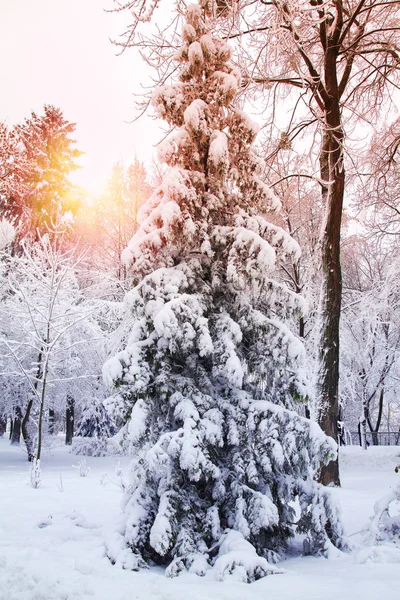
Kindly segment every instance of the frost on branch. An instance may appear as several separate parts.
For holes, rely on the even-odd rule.
[[[277,571],[273,564],[284,551],[296,528],[295,500],[300,500],[299,527],[306,537],[309,552],[325,552],[328,540],[340,546],[341,531],[336,508],[327,490],[312,481],[321,461],[329,461],[336,453],[334,445],[317,426],[295,412],[295,400],[305,396],[308,389],[301,372],[305,349],[290,327],[303,308],[303,299],[276,280],[276,271],[288,258],[299,256],[298,244],[285,232],[259,215],[280,204],[261,180],[262,162],[251,147],[258,130],[248,117],[231,104],[241,79],[229,60],[230,48],[212,35],[213,1],[189,6],[183,33],[183,45],[176,57],[180,64],[180,81],[156,90],[152,101],[159,114],[177,129],[161,146],[160,156],[170,168],[160,187],[141,209],[139,229],[124,252],[124,260],[136,285],[126,298],[127,319],[132,323],[129,339],[104,368],[104,377],[114,390],[106,405],[116,421],[126,423],[119,434],[120,443],[134,456],[125,500],[124,557],[121,564],[126,564],[126,548],[131,548],[135,566],[142,560],[168,565],[166,575],[173,576],[184,570],[203,575],[211,567],[220,580],[229,575],[248,582]]]

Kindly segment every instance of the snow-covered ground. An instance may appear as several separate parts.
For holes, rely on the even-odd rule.
[[[120,509],[121,493],[121,475],[116,475],[117,458],[85,458],[90,470],[86,477],[80,477],[79,468],[73,468],[84,458],[70,454],[65,446],[59,445],[47,450],[42,459],[42,486],[38,489],[31,489],[29,479],[29,467],[22,449],[10,447],[7,438],[0,438],[0,600],[7,600],[224,600],[351,600],[398,600],[400,596],[400,563],[359,562],[356,551],[329,558],[296,556],[281,563],[286,573],[267,577],[250,585],[233,581],[218,582],[193,575],[183,575],[175,579],[167,579],[160,568],[137,572],[128,572],[111,565],[105,554],[105,543],[111,543]],[[369,448],[366,452],[357,447],[347,447],[341,453],[342,488],[334,491],[341,503],[346,531],[352,541],[357,542],[357,533],[372,514],[375,501],[395,486],[400,475],[394,472],[394,468],[400,461],[400,448],[388,447]],[[130,459],[121,458],[121,467],[126,470]]]

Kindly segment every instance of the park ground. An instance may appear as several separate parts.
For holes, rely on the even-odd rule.
[[[59,436],[47,443],[42,462],[42,484],[37,490],[30,486],[29,466],[23,448],[11,447],[6,438],[0,438],[0,600],[291,600],[354,600],[398,600],[400,592],[400,562],[388,562],[383,553],[366,552],[360,547],[362,537],[360,533],[372,514],[375,502],[395,487],[400,476],[393,470],[400,461],[400,447],[371,447],[366,451],[354,446],[342,449],[340,455],[342,487],[332,491],[340,503],[345,531],[354,549],[350,553],[332,552],[330,558],[301,556],[299,545],[294,544],[293,555],[280,563],[285,573],[269,576],[250,585],[229,580],[222,582],[213,580],[212,572],[204,578],[186,574],[174,579],[167,579],[160,567],[138,572],[129,572],[112,565],[106,555],[106,547],[114,544],[120,520],[124,481],[129,470],[129,457],[114,457],[95,458],[72,455]]]

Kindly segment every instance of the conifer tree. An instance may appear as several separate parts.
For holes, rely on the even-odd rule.
[[[74,147],[75,140],[70,137],[76,126],[65,119],[61,110],[51,105],[44,105],[44,115],[38,115],[32,111],[31,116],[22,123],[14,128],[16,138],[22,145],[25,160],[29,167],[24,174],[23,181],[26,190],[24,201],[30,212],[30,226],[33,231],[37,229],[46,232],[48,225],[57,221],[63,212],[75,209],[78,202],[77,190],[69,180],[70,173],[80,168],[76,161],[83,153]]]
[[[4,123],[0,123],[0,216],[17,225],[24,217],[24,215],[28,210],[25,204],[29,191],[26,181],[31,173],[31,167],[28,161],[27,156],[20,144],[15,129],[8,130]]]
[[[296,515],[292,502],[297,498],[301,507],[296,530],[305,534],[306,549],[311,552],[323,551],[331,541],[340,546],[341,532],[336,509],[328,492],[312,479],[321,462],[330,460],[335,454],[335,443],[324,436],[317,425],[297,415],[295,401],[307,392],[301,372],[303,346],[289,327],[290,319],[302,310],[302,299],[273,278],[279,263],[299,254],[298,245],[288,234],[259,215],[267,209],[279,209],[279,202],[260,179],[263,163],[252,148],[258,127],[232,103],[240,84],[240,73],[231,64],[228,44],[212,36],[215,0],[200,0],[199,5],[188,5],[182,46],[175,56],[180,65],[179,82],[156,90],[152,100],[158,114],[176,129],[160,148],[160,158],[170,166],[163,182],[140,211],[141,224],[123,255],[133,279],[139,282],[125,299],[132,329],[123,349],[103,367],[106,381],[116,389],[107,404],[112,415],[127,422],[120,436],[133,455],[130,485],[126,493],[123,550],[119,553],[109,549],[110,558],[128,568],[137,568],[150,560],[167,566],[167,575],[174,576],[184,569],[203,575],[211,565],[220,579],[231,573],[249,582],[276,570],[271,563],[283,552],[295,530]]]

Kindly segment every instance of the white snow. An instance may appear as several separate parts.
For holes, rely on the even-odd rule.
[[[190,44],[189,48],[188,53],[189,62],[193,64],[197,64],[199,65],[203,63],[204,59],[201,44],[197,41],[195,41]]]
[[[182,28],[182,37],[184,41],[188,41],[190,43],[194,40],[196,39],[196,32],[193,26],[185,22]]]
[[[200,38],[200,42],[203,53],[207,58],[212,57],[215,52],[215,45],[211,35],[209,34],[205,34]]]
[[[196,99],[184,110],[184,121],[187,128],[192,130],[197,133],[198,132],[207,132],[206,114],[207,116],[208,107],[206,103],[200,99]]]
[[[119,360],[115,357],[111,357],[107,362],[103,369],[103,375],[106,386],[107,384],[110,388],[115,379],[121,378],[123,371],[122,366]]]
[[[7,221],[8,220],[4,219],[4,218],[0,220],[0,250],[2,250],[8,246],[13,240],[15,236],[15,230],[12,224]]]
[[[248,573],[254,573],[259,567],[264,573],[271,574],[280,574],[284,571],[268,563],[267,559],[258,556],[254,548],[243,536],[239,531],[234,531],[230,530],[225,536],[219,550],[219,556],[216,561],[215,567],[217,579],[221,581],[226,578],[226,573],[231,573],[231,576],[239,582],[246,582]]]
[[[215,569],[208,570],[204,578],[188,573],[172,579],[165,578],[163,569],[155,567],[138,571],[125,570],[111,563],[104,553],[118,543],[123,480],[118,462],[126,472],[130,459],[123,457],[85,458],[90,470],[85,478],[72,465],[78,461],[63,444],[47,449],[42,458],[42,484],[38,489],[32,489],[29,482],[29,467],[23,450],[9,445],[8,438],[0,438],[0,600],[187,600],[264,600],[269,597],[278,600],[351,600],[358,598],[365,600],[396,600],[399,596],[400,573],[397,553],[386,547],[357,548],[351,553],[333,553],[333,558],[303,557],[295,554],[289,559],[271,567],[285,573],[268,576],[252,584],[240,583],[240,567],[224,582],[215,581]],[[341,449],[342,488],[334,491],[342,506],[344,523],[349,539],[356,545],[361,542],[361,531],[374,513],[374,504],[395,487],[400,477],[393,469],[400,461],[400,447],[370,447],[366,452],[356,446]],[[223,570],[234,562],[235,545],[244,543],[239,534],[230,534],[217,562],[218,570]],[[135,556],[130,554],[125,565],[135,566]],[[62,444],[61,437],[52,442]]]
[[[227,162],[228,152],[228,140],[227,135],[223,132],[217,130],[213,132],[213,133],[210,139],[209,156],[209,160],[217,167]]]

